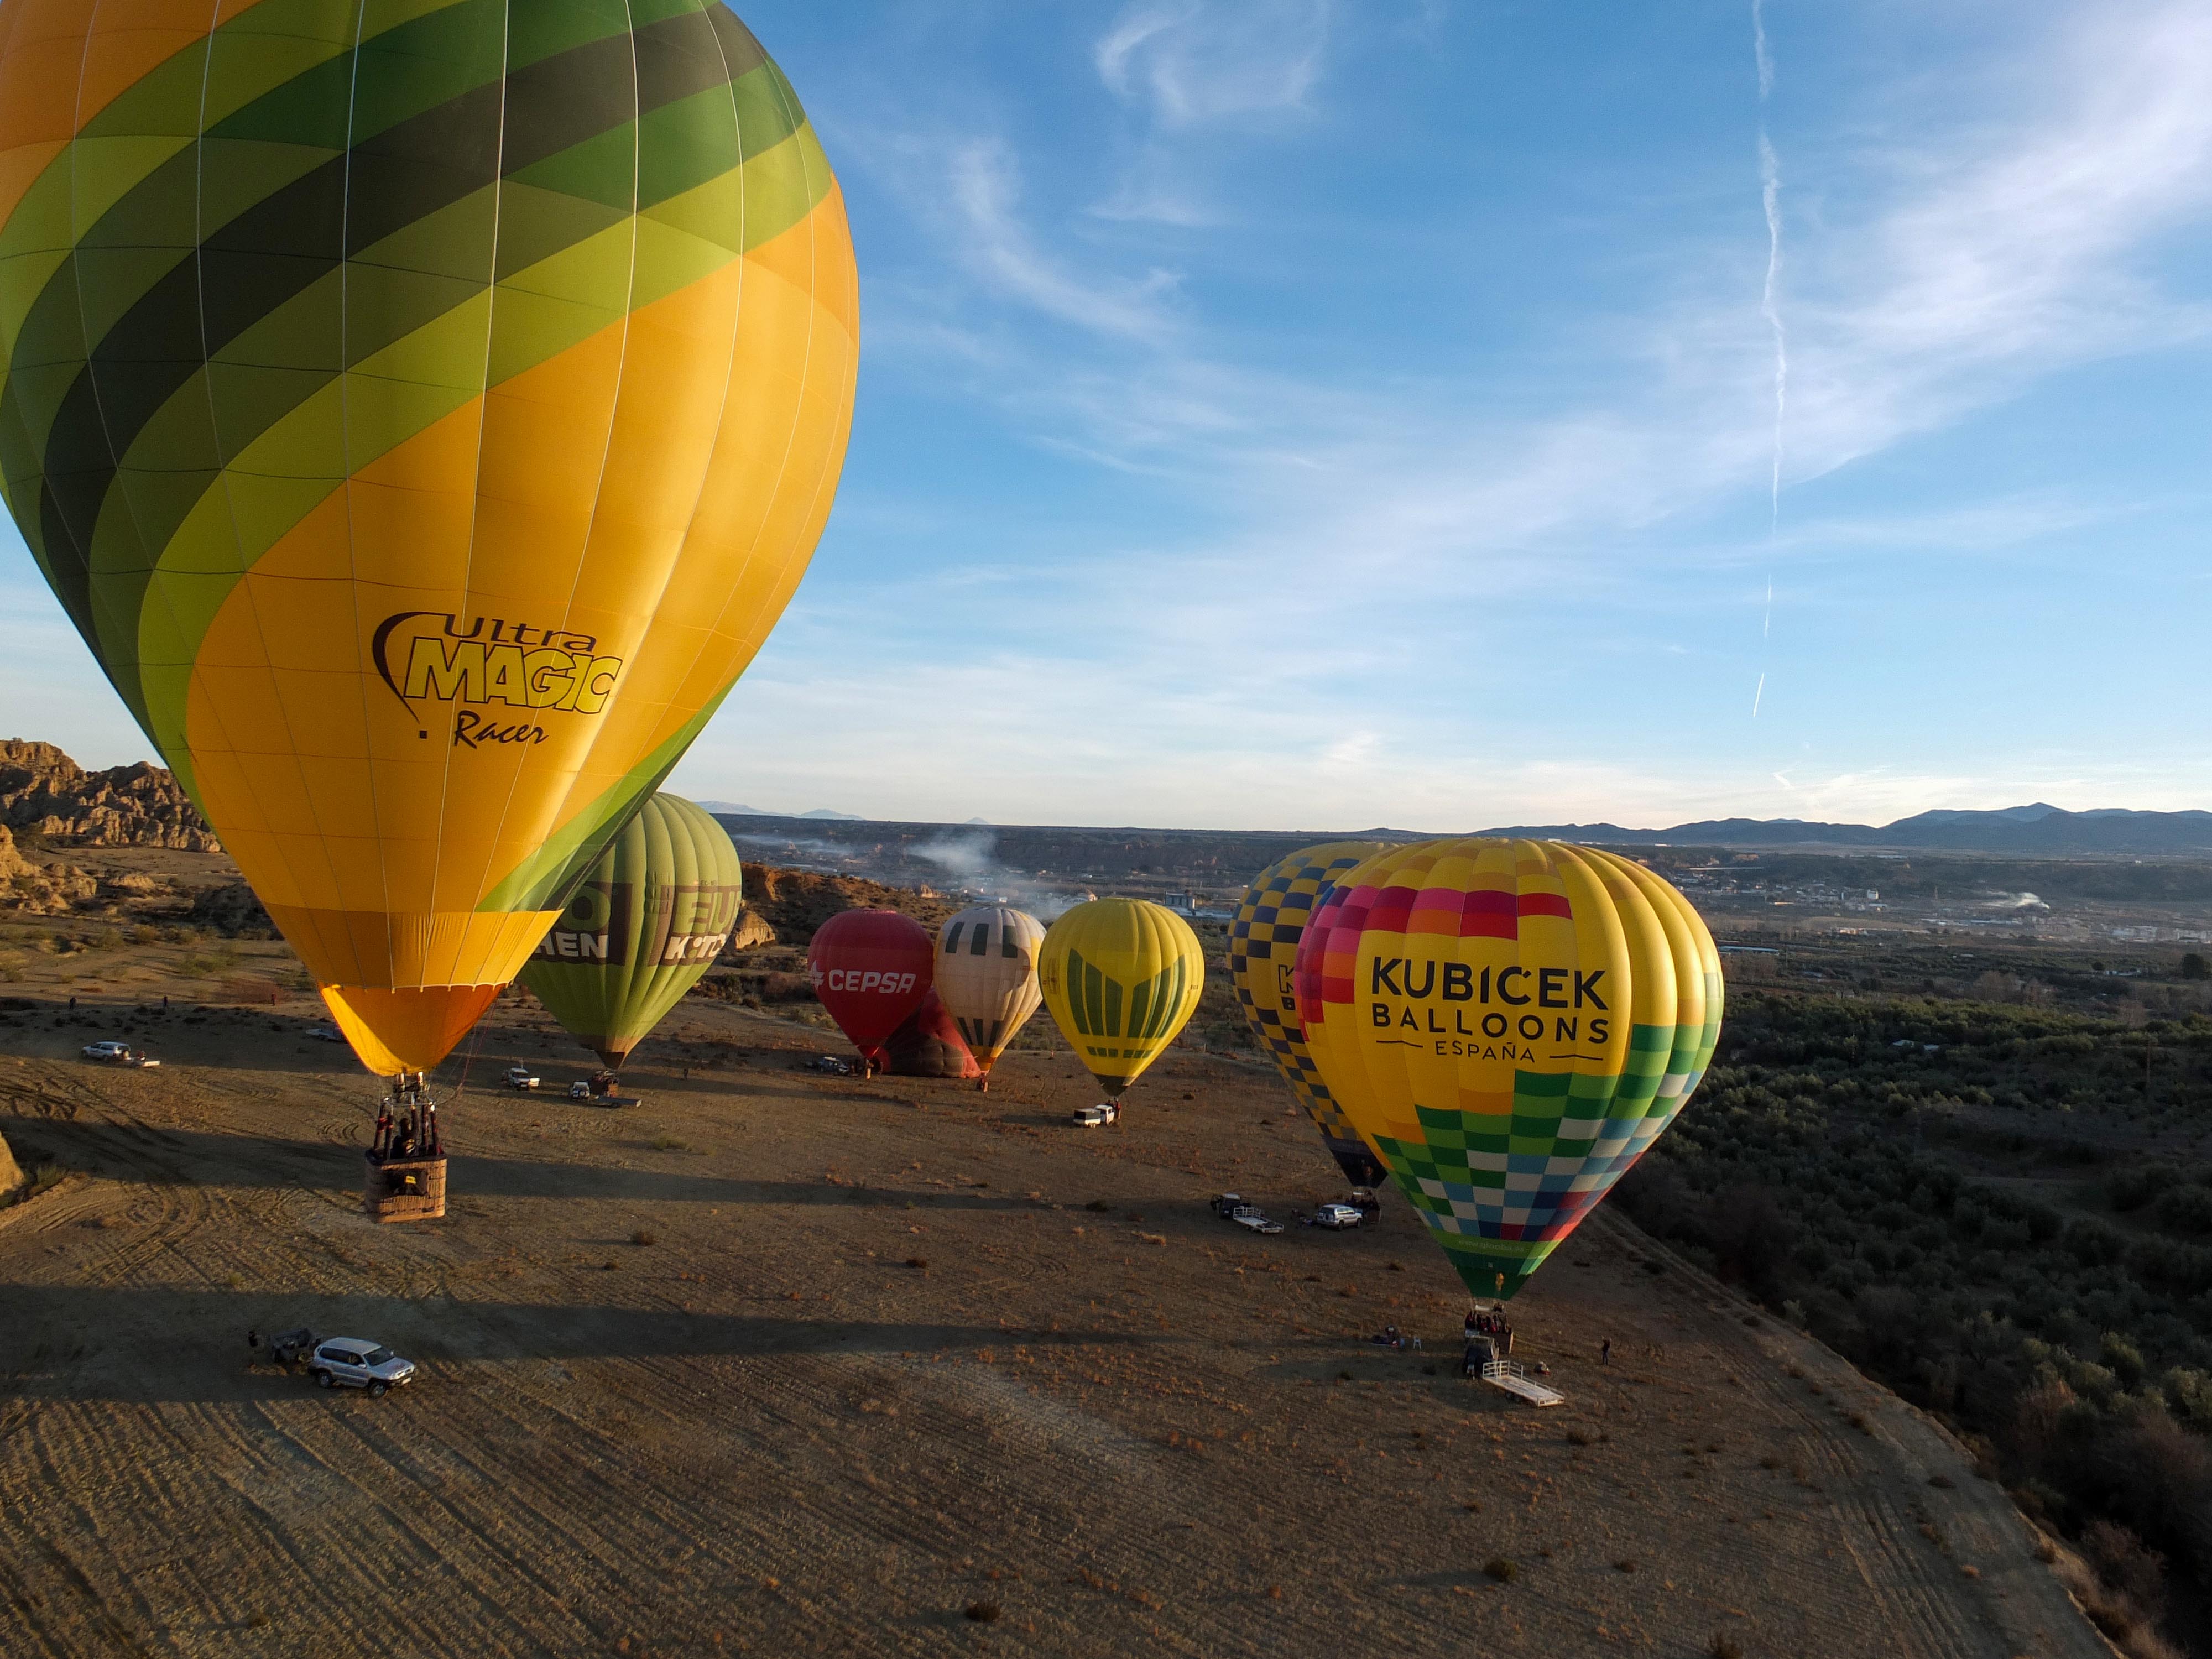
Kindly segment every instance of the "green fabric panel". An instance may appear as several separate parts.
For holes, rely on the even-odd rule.
[[[342,110],[350,102],[349,142],[354,147],[410,119],[505,77],[507,0],[461,0],[461,3],[374,33],[352,54],[350,88],[327,94]],[[271,97],[295,100],[305,94],[295,82]],[[382,8],[380,0],[371,0],[367,9],[374,23]]]
[[[719,0],[634,0],[629,9],[634,26],[639,27],[680,15],[699,13],[719,3]]]
[[[543,910],[563,906],[613,832],[659,786],[728,695],[726,686],[689,720],[549,840],[545,845],[497,883],[477,906],[479,913]]]
[[[179,160],[194,164],[179,184],[185,210],[184,248],[193,249],[199,240],[199,228],[225,225],[260,202],[344,154],[343,144],[325,144],[210,137]],[[110,215],[114,231],[103,223],[103,234],[132,234],[122,213]],[[191,197],[196,187],[198,197],[196,209]],[[334,242],[330,251],[334,258],[338,249]]]
[[[641,8],[625,5],[622,0],[528,0],[509,8],[507,52],[511,69],[538,62],[588,42],[626,33],[650,21]]]
[[[626,216],[633,206],[638,158],[638,124],[633,121],[609,130],[513,173],[516,181],[600,204]]]
[[[740,166],[745,153],[740,134],[732,119],[732,88],[721,87],[704,91],[646,112],[637,126],[637,198],[641,206],[665,201]]]
[[[509,179],[500,191],[496,279],[503,283],[556,255],[623,222],[629,216],[626,208],[615,208]]]

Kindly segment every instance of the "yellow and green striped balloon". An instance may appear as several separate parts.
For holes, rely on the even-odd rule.
[[[531,952],[583,872],[684,752],[780,616],[821,532],[842,463],[857,362],[857,286],[840,191],[791,85],[717,0],[17,0],[0,10],[0,490],[63,606],[368,1055],[416,1068],[435,1061]]]
[[[729,835],[702,807],[672,795],[658,793],[615,836],[575,890],[561,917],[538,945],[519,976],[567,1030],[615,1069],[707,972],[726,942],[741,908],[741,868]]]
[[[1051,925],[1036,950],[1036,979],[1044,1001],[1067,1041],[1114,1101],[1174,1042],[1195,1009],[1203,991],[1205,968],[1202,948],[1187,921],[1159,905],[1146,900],[1110,897],[1085,902],[1069,909]]]

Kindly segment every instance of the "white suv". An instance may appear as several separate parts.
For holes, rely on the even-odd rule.
[[[372,1396],[381,1397],[392,1389],[411,1382],[417,1370],[412,1361],[398,1357],[386,1346],[365,1339],[336,1337],[323,1340],[308,1357],[309,1372],[318,1386],[325,1389],[344,1386],[365,1389]]]
[[[84,1058],[99,1060],[119,1061],[129,1058],[131,1052],[127,1043],[112,1040],[104,1040],[84,1045],[81,1051]]]

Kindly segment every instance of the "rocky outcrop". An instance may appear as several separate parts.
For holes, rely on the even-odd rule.
[[[276,931],[268,913],[249,887],[243,881],[203,888],[195,895],[189,915],[190,925],[207,928],[228,937],[273,938]]]
[[[169,771],[145,762],[88,773],[53,744],[19,739],[0,740],[0,825],[33,831],[53,844],[107,847],[139,846],[198,851],[220,851],[219,842]]]
[[[68,911],[74,904],[94,898],[100,885],[96,879],[82,870],[62,861],[45,863],[24,856],[9,829],[0,823],[0,896],[22,915],[55,915]]]
[[[726,954],[774,944],[778,939],[775,929],[757,909],[748,907],[740,915],[725,948]]]
[[[747,863],[743,868],[743,891],[748,915],[757,915],[768,925],[775,941],[804,946],[823,921],[842,911],[856,908],[890,909],[910,915],[933,931],[955,908],[933,892],[884,885],[866,879]]]

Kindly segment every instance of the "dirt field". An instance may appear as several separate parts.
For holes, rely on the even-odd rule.
[[[1540,1413],[1455,1375],[1464,1296],[1395,1197],[1374,1235],[1243,1235],[1206,1212],[1207,1194],[1233,1186],[1277,1213],[1339,1194],[1333,1169],[1268,1073],[1212,1055],[1176,1054],[1139,1084],[1120,1129],[1076,1131],[1065,1113],[1096,1096],[1069,1060],[1017,1054],[988,1097],[956,1084],[818,1078],[797,1067],[828,1045],[806,1030],[721,1005],[685,1004],[630,1072],[644,1105],[617,1112],[493,1087],[512,1056],[541,1063],[549,1088],[585,1073],[585,1056],[532,1012],[501,1005],[448,1119],[454,1210],[443,1223],[377,1228],[357,1204],[374,1089],[342,1048],[304,1040],[316,1004],[126,1015],[84,988],[85,1023],[58,1025],[53,987],[0,1030],[0,1127],[25,1160],[75,1172],[0,1216],[0,1654],[1136,1653],[2056,1656],[2109,1654],[2033,1552],[2034,1535],[1941,1431],[1803,1339],[1776,1328],[1601,1212],[1514,1305],[1522,1359],[1548,1361],[1569,1404]],[[422,1364],[418,1385],[379,1401],[249,1365],[245,1333],[295,1325],[381,1339]],[[112,1071],[75,1058],[79,1043],[128,1030],[165,1061],[158,1071]],[[1383,1353],[1360,1340],[1390,1322],[1427,1339],[1425,1352]]]

